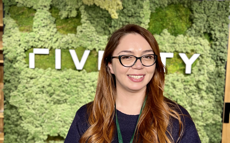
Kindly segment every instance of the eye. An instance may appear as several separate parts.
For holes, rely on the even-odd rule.
[[[125,55],[121,56],[121,59],[124,60],[129,60],[133,58],[133,56],[129,55]]]
[[[144,59],[154,59],[154,55],[145,55],[141,57]]]

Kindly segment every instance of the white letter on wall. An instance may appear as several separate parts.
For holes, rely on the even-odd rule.
[[[70,53],[74,63],[77,70],[82,70],[87,59],[90,52],[90,50],[85,50],[80,62],[79,61],[79,60],[76,54],[75,50],[69,50]]]
[[[166,67],[166,58],[173,58],[173,53],[160,53],[161,60],[164,66]],[[164,67],[164,71],[165,73],[165,69]]]
[[[49,49],[38,49],[34,48],[33,51],[33,53],[29,53],[29,68],[35,68],[35,54],[49,54]]]
[[[103,57],[104,51],[99,51],[98,54],[98,70],[100,70],[101,65],[101,61]]]
[[[61,49],[55,49],[55,69],[61,69]]]
[[[186,65],[186,68],[185,73],[187,74],[191,74],[191,67],[194,62],[200,55],[201,54],[194,54],[189,60],[187,56],[185,56],[187,55],[183,53],[179,53],[180,56]]]

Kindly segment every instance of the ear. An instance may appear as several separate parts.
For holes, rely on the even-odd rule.
[[[109,71],[110,69],[111,74],[114,74],[113,67],[112,68],[112,63],[108,63]]]

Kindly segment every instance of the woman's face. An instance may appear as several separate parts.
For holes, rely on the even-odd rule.
[[[125,67],[120,63],[118,58],[113,58],[111,63],[108,64],[111,73],[115,75],[116,79],[116,86],[117,90],[122,89],[120,90],[125,90],[131,92],[136,92],[142,90],[146,90],[146,86],[152,78],[155,70],[155,64],[149,67],[143,66],[140,60],[138,59],[135,64],[131,67]],[[137,57],[141,57],[141,56],[150,54],[154,54],[154,53],[151,47],[147,41],[140,35],[136,33],[131,33],[126,35],[121,38],[119,44],[113,53],[113,56],[126,55],[133,55]]]

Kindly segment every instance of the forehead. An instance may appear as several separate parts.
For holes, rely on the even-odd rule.
[[[136,53],[140,53],[147,50],[152,50],[151,46],[149,44],[146,39],[139,34],[135,33],[131,33],[127,34],[120,39],[119,43],[114,52],[114,54],[117,54],[123,51],[130,51],[130,52],[135,54]]]

